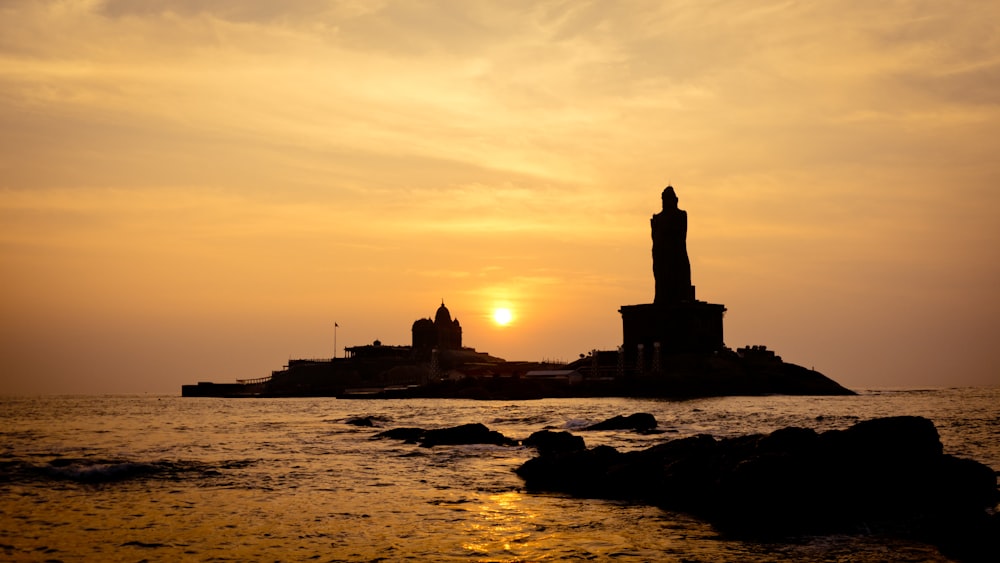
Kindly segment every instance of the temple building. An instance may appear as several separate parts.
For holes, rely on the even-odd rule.
[[[444,350],[458,350],[462,348],[462,329],[458,319],[452,319],[449,311],[442,300],[442,304],[438,309],[433,320],[426,318],[420,319],[414,322],[412,328],[412,346],[415,356],[419,358],[429,358],[433,349]]]

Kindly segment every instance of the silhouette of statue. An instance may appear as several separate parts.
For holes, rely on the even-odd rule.
[[[694,299],[694,289],[691,283],[690,264],[686,248],[687,218],[686,212],[678,208],[678,199],[672,186],[667,186],[662,193],[662,212],[653,215],[651,219],[653,268],[655,283],[654,304],[674,303]]]

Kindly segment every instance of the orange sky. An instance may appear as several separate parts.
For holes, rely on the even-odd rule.
[[[1000,385],[1000,226],[1000,5],[994,2],[854,1],[447,2],[283,0],[8,0],[0,4],[0,393],[178,393],[181,383],[265,376],[292,357],[330,357],[336,321],[338,347],[371,343],[409,344],[412,321],[433,315],[442,298],[463,326],[465,344],[507,359],[573,359],[592,348],[613,349],[622,341],[618,306],[652,301],[649,219],[667,182],[674,184],[690,222],[688,244],[699,299],[725,304],[727,345],[767,344],[787,360],[818,369],[849,387]],[[491,311],[509,305],[516,318],[507,328],[491,322]]]

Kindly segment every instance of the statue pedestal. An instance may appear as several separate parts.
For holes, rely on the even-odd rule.
[[[659,342],[659,352],[663,355],[686,353],[711,353],[724,348],[723,329],[723,317],[726,310],[724,305],[691,300],[662,304],[625,305],[620,308],[623,324],[623,349],[627,365],[636,366],[639,356],[639,344],[643,345],[642,364],[641,372],[650,367],[653,359],[655,344]]]

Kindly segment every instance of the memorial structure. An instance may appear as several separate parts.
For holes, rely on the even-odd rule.
[[[412,346],[386,346],[377,340],[369,345],[345,347],[345,357],[289,360],[288,365],[266,377],[219,384],[208,382],[182,386],[183,396],[235,397],[332,396],[343,398],[467,398],[512,400],[551,397],[691,397],[776,394],[813,395],[847,395],[854,394],[820,373],[785,361],[761,344],[731,350],[724,345],[723,319],[726,306],[697,300],[686,243],[688,219],[671,185],[662,191],[662,209],[651,217],[652,259],[655,288],[652,303],[621,306],[624,345],[617,351],[595,350],[570,363],[554,365],[549,362],[506,361],[463,345],[463,329],[442,302],[433,319],[423,317],[412,324]]]
[[[678,207],[678,198],[673,187],[669,186],[662,191],[662,210],[651,217],[653,271],[655,283],[654,303],[620,306],[623,324],[623,349],[626,362],[642,371],[659,364],[660,356],[692,353],[701,354],[716,352],[724,349],[723,318],[726,306],[697,300],[691,280],[691,269],[686,247],[687,229],[687,213]]]

